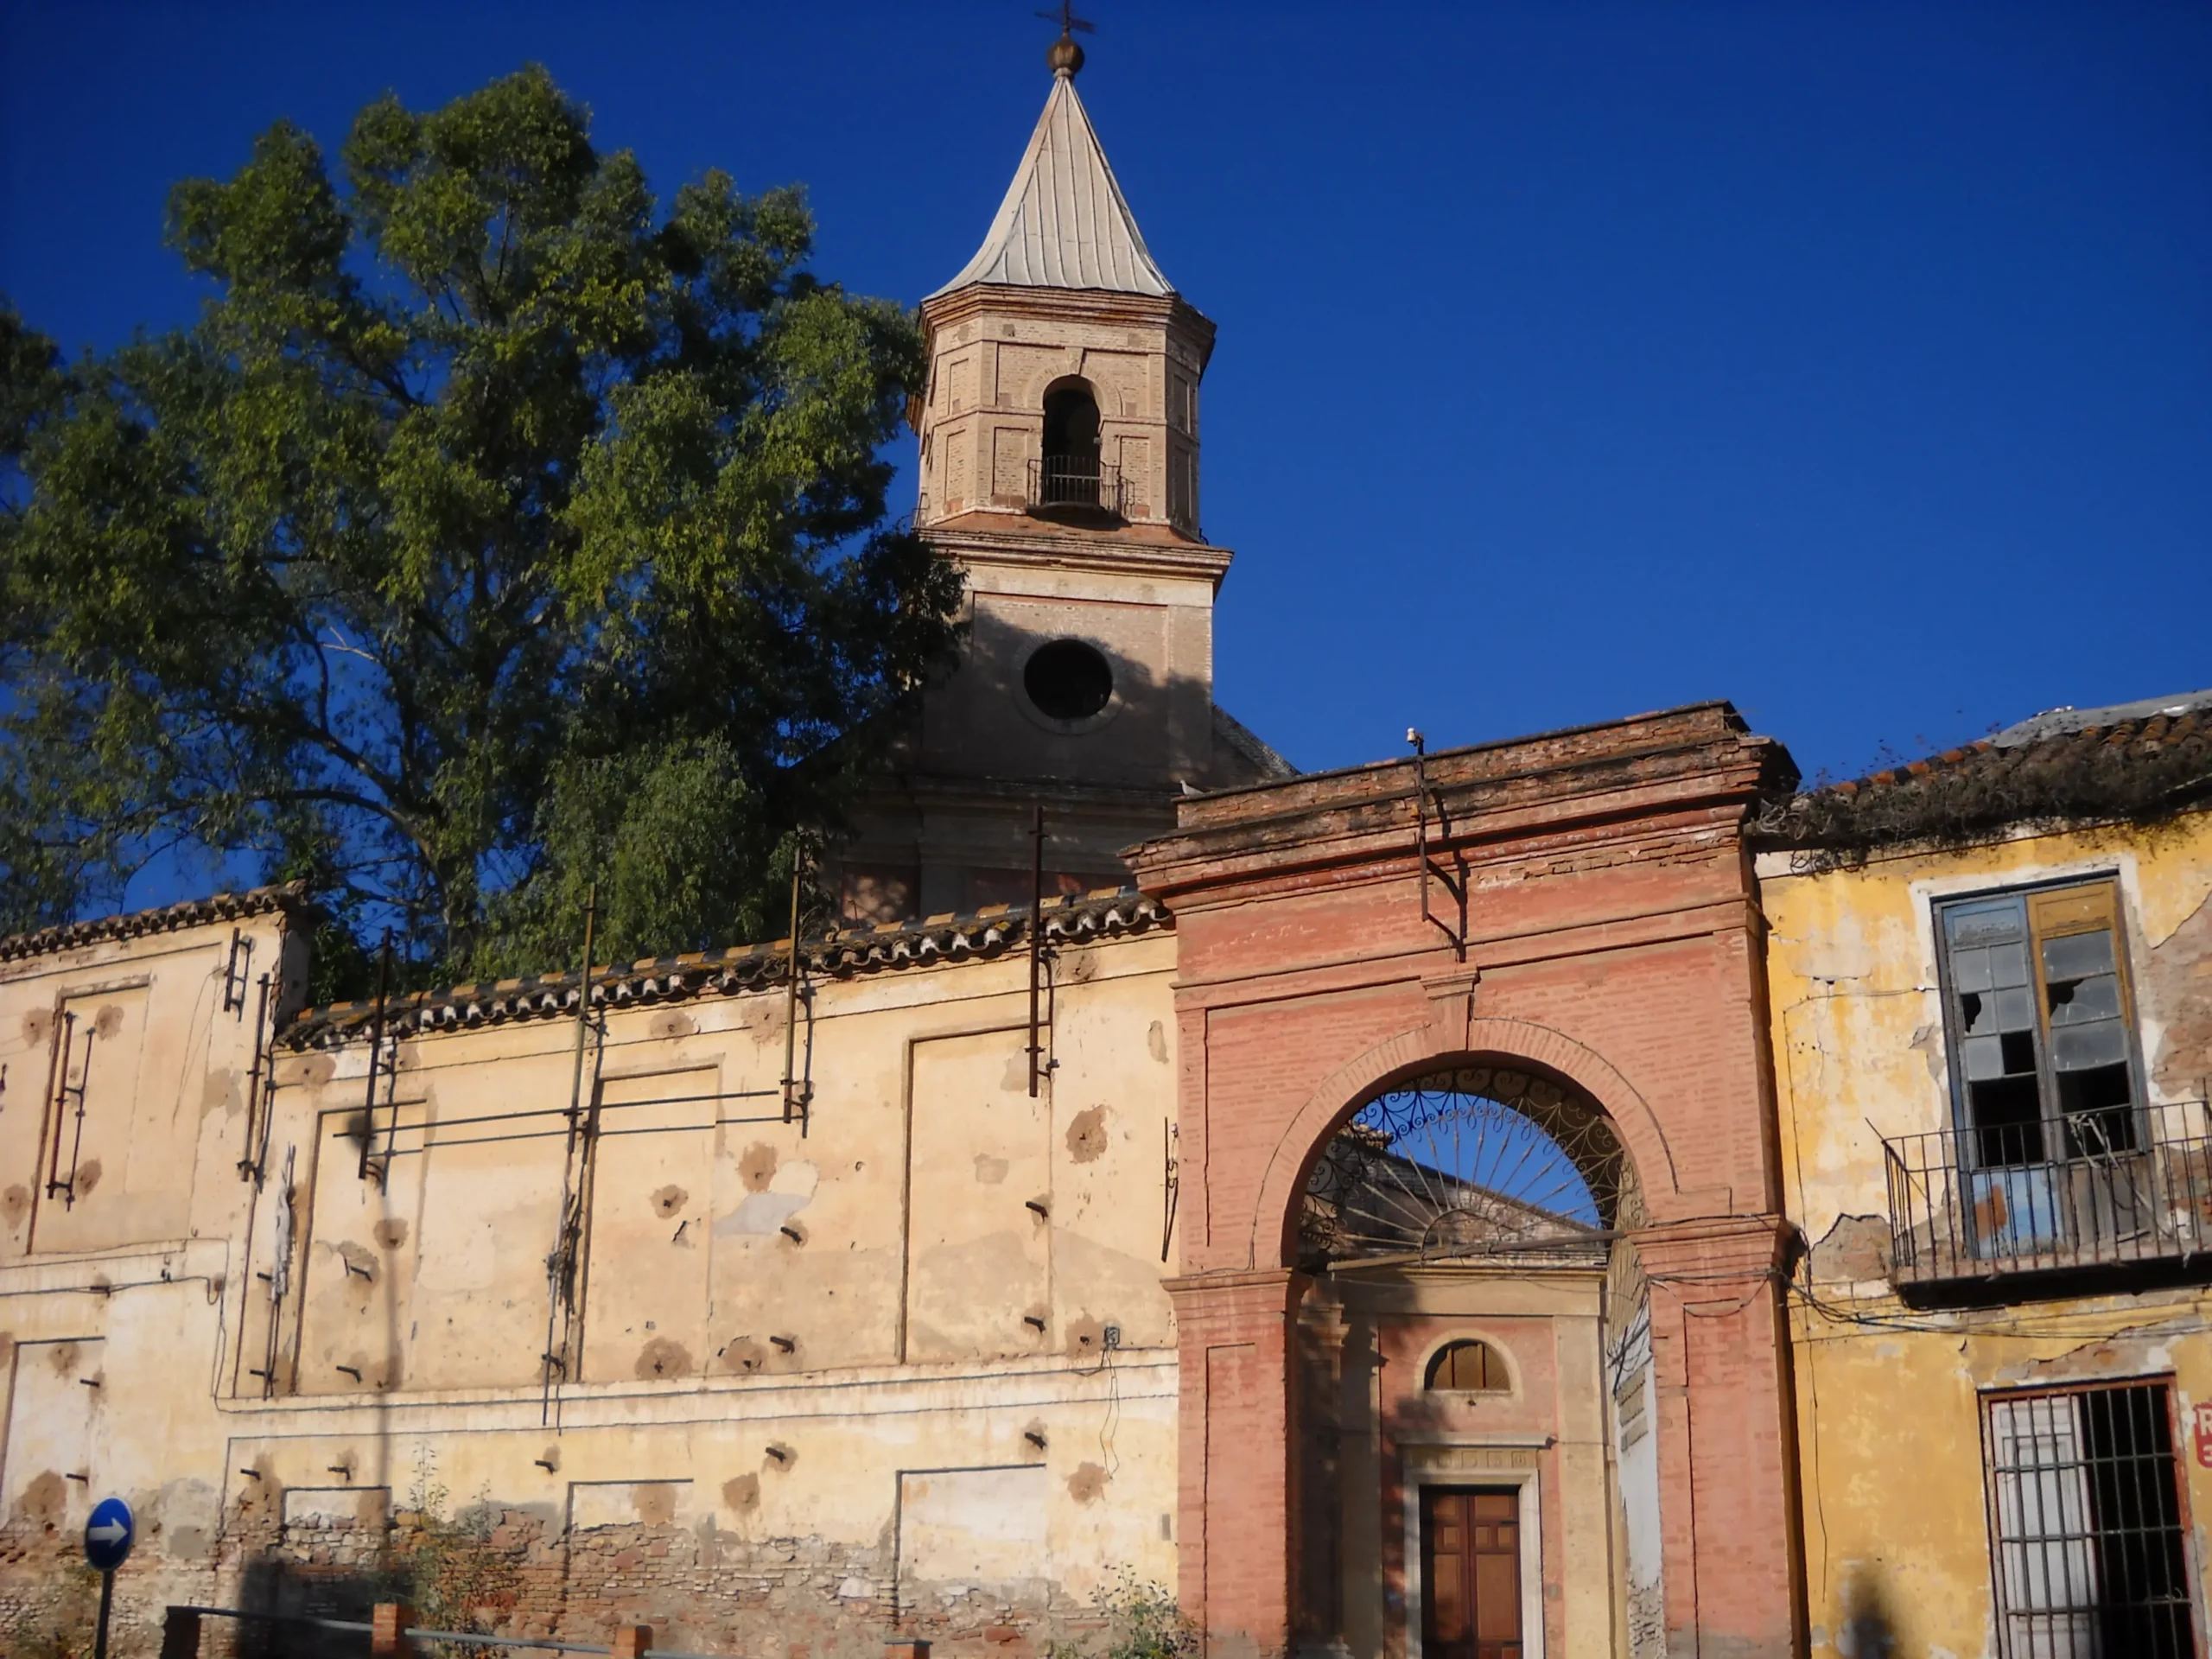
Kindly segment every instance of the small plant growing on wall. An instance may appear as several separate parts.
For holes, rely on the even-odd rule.
[[[450,1494],[437,1476],[435,1459],[426,1459],[419,1466],[409,1495],[409,1508],[396,1530],[390,1571],[393,1593],[410,1605],[419,1628],[485,1634],[485,1610],[511,1603],[515,1586],[513,1562],[492,1538],[498,1515],[491,1504],[481,1500],[449,1516],[446,1510]]]
[[[1159,1582],[1141,1579],[1126,1567],[1116,1568],[1113,1581],[1094,1597],[1093,1606],[1104,1623],[1103,1646],[1090,1647],[1062,1643],[1052,1645],[1049,1659],[1178,1659],[1181,1656],[1196,1656],[1200,1650],[1199,1634],[1195,1625],[1182,1613],[1173,1592]]]

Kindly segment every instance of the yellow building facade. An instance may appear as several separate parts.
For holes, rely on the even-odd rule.
[[[2212,1244],[2212,1132],[2205,1103],[2212,1062],[2212,812],[2137,807],[2130,779],[2158,785],[2192,741],[2172,713],[2133,709],[2050,717],[1983,745],[1801,800],[1777,824],[1794,844],[1760,854],[1782,1181],[1805,1249],[1789,1281],[1810,1653],[1843,1656],[2143,1656],[2201,1653],[2212,1484],[2212,1345],[2204,1269]],[[2064,829],[2033,817],[2038,804],[2082,788],[2107,790],[2134,821]],[[1991,803],[2024,821],[1963,831],[1960,820]]]

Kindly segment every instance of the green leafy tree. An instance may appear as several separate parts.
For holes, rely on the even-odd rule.
[[[761,933],[795,826],[834,823],[896,703],[950,648],[957,579],[886,513],[888,441],[922,363],[912,317],[817,280],[807,268],[813,225],[796,191],[746,196],[714,172],[658,203],[631,154],[594,149],[586,113],[534,66],[428,114],[386,97],[359,113],[334,170],[305,133],[279,123],[232,178],[180,183],[169,205],[169,240],[213,290],[194,327],[69,366],[10,314],[0,317],[0,926],[25,926],[110,903],[143,861],[181,848],[263,879],[305,880],[334,919],[332,962],[359,965],[363,939],[396,918],[417,977],[547,967],[569,959],[585,888],[597,883],[610,955],[682,950]]]

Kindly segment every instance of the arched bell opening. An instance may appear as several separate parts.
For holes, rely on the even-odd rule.
[[[1043,406],[1042,450],[1033,493],[1034,505],[1044,507],[1100,508],[1119,512],[1118,479],[1103,463],[1100,409],[1092,386],[1082,378],[1071,377],[1052,383],[1046,391]]]
[[[1630,1236],[1644,1220],[1633,1160],[1603,1106],[1576,1084],[1537,1067],[1468,1057],[1381,1083],[1343,1117],[1314,1155],[1299,1198],[1294,1261],[1313,1285],[1300,1309],[1296,1403],[1300,1491],[1332,1500],[1303,1503],[1294,1523],[1302,1568],[1296,1618],[1304,1642],[1364,1652],[1473,1653],[1478,1637],[1510,1652],[1612,1651],[1613,1611],[1625,1601],[1645,1611],[1656,1592],[1656,1484],[1643,1281]],[[1541,1537],[1569,1541],[1563,1567],[1544,1566]]]

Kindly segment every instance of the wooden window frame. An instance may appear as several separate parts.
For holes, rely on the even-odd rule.
[[[1423,1391],[1495,1395],[1513,1393],[1511,1371],[1498,1344],[1484,1338],[1456,1337],[1443,1343],[1430,1355],[1423,1368]],[[1456,1356],[1469,1349],[1480,1351],[1483,1382],[1470,1386],[1456,1381],[1440,1382],[1440,1375],[1448,1365],[1457,1376]]]
[[[2059,1072],[2052,1053],[2050,993],[2043,947],[2049,941],[2101,931],[2109,931],[2125,1046],[2131,1112],[2139,1138],[2145,1130],[2148,1104],[2138,1013],[2129,960],[2126,912],[2117,874],[2102,872],[2052,880],[1944,895],[1930,906],[1954,1122],[1963,1153],[1978,1146],[1977,1132],[1987,1127],[1976,1121],[1966,1045],[1948,918],[1962,909],[1998,900],[2016,900],[2021,906],[2033,1015],[2031,1031],[2038,1123],[2044,1134],[2044,1162],[2068,1162],[2065,1133],[2067,1114],[2059,1097]]]

